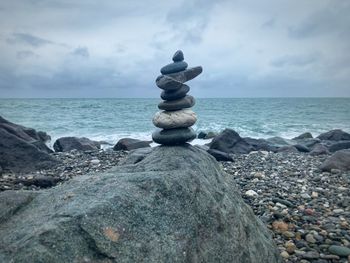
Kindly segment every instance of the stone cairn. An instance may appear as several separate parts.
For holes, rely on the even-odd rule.
[[[161,68],[161,74],[156,80],[156,85],[162,90],[161,97],[164,101],[158,104],[158,109],[163,110],[156,113],[153,119],[153,124],[160,129],[156,130],[152,135],[153,141],[160,144],[167,145],[179,145],[190,141],[196,138],[196,134],[192,128],[190,128],[197,120],[196,114],[190,109],[195,103],[195,99],[191,96],[186,94],[190,91],[190,87],[184,83],[198,76],[202,71],[202,67],[200,66],[187,69],[188,65],[184,60],[184,56],[182,51],[178,50],[174,55],[172,59],[173,63],[167,65]]]

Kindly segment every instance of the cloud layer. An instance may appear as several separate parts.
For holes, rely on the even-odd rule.
[[[0,98],[13,97],[159,97],[159,92],[154,83],[161,67],[171,62],[172,54],[178,49],[182,49],[190,66],[203,65],[204,73],[190,84],[192,94],[198,97],[294,97],[350,96],[350,55],[348,51],[350,44],[350,1],[314,0],[298,2],[290,0],[271,0],[263,1],[223,0],[157,1],[153,0],[137,1],[98,1],[83,0],[77,1],[15,0],[0,2]]]

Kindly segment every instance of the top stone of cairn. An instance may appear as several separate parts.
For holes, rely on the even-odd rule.
[[[182,51],[181,50],[177,50],[179,51],[176,51],[172,58],[173,61],[176,62],[180,62],[184,60],[184,55]]]

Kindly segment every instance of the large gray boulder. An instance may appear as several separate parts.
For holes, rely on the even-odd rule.
[[[340,141],[343,140],[350,140],[350,134],[341,130],[342,129],[335,129],[321,134],[318,136],[316,137],[319,138],[321,140]]]
[[[341,142],[336,142],[332,144],[329,146],[329,150],[330,152],[334,152],[345,149],[350,149],[350,141],[339,141]]]
[[[237,132],[231,129],[225,129],[225,130],[215,137],[210,144],[210,149],[215,150],[226,153],[245,154],[246,154],[254,150],[254,147],[252,146],[242,138],[240,136]]]
[[[51,168],[58,164],[58,160],[48,154],[53,151],[47,147],[45,143],[50,137],[44,132],[37,132],[36,130],[12,123],[0,117],[0,166],[5,170],[10,170],[17,173],[28,172],[42,169]]]
[[[322,164],[320,168],[323,171],[330,171],[333,169],[337,169],[346,171],[350,170],[350,150],[348,149],[344,150],[341,150],[336,152],[325,160]]]
[[[232,177],[224,173],[215,159],[203,150],[188,145],[172,147],[157,147],[141,161],[134,165],[118,166],[102,174],[84,175],[51,189],[38,192],[22,191],[7,191],[0,194],[0,262],[52,262],[212,262],[280,262],[279,254],[265,226],[256,218],[251,209],[242,199]]]
[[[62,137],[58,139],[54,143],[53,147],[56,152],[65,152],[73,150],[82,151],[92,151],[97,150],[101,148],[101,146],[100,142],[91,140],[85,137]]]

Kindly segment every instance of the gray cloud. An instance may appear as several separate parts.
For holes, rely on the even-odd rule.
[[[314,63],[318,60],[320,59],[320,53],[309,53],[311,54],[303,55],[286,55],[275,60],[271,61],[271,65],[275,67],[280,67],[291,66],[302,67]]]
[[[10,36],[12,37],[7,38],[7,42],[10,44],[25,44],[29,45],[33,47],[41,47],[45,45],[52,44],[54,43],[52,41],[29,34],[25,33],[14,33]]]
[[[288,33],[290,37],[294,38],[299,39],[322,35],[323,34],[330,35],[337,34],[340,38],[349,37],[350,33],[350,15],[349,17],[350,9],[350,2],[345,0],[338,1],[331,1],[324,7],[313,12],[308,16],[304,20],[297,24],[288,28]]]
[[[79,47],[75,49],[74,50],[72,53],[74,55],[88,58],[89,56],[89,52],[87,47]]]
[[[33,52],[29,50],[21,50],[23,51],[18,51],[16,54],[16,58],[20,60],[32,58],[36,58],[39,56],[37,55]]]
[[[186,1],[118,1],[106,0],[103,4],[91,1],[79,1],[16,0],[1,2],[0,30],[0,97],[159,97],[159,91],[154,82],[161,67],[170,62],[173,52],[178,49],[182,49],[190,66],[203,65],[204,73],[190,83],[191,93],[198,97],[252,97],[291,96],[350,96],[350,89],[347,85],[350,81],[350,57],[346,55],[350,44],[349,14],[350,5],[349,1],[313,0],[303,2],[271,0],[253,3],[241,0],[229,1],[190,0]]]

